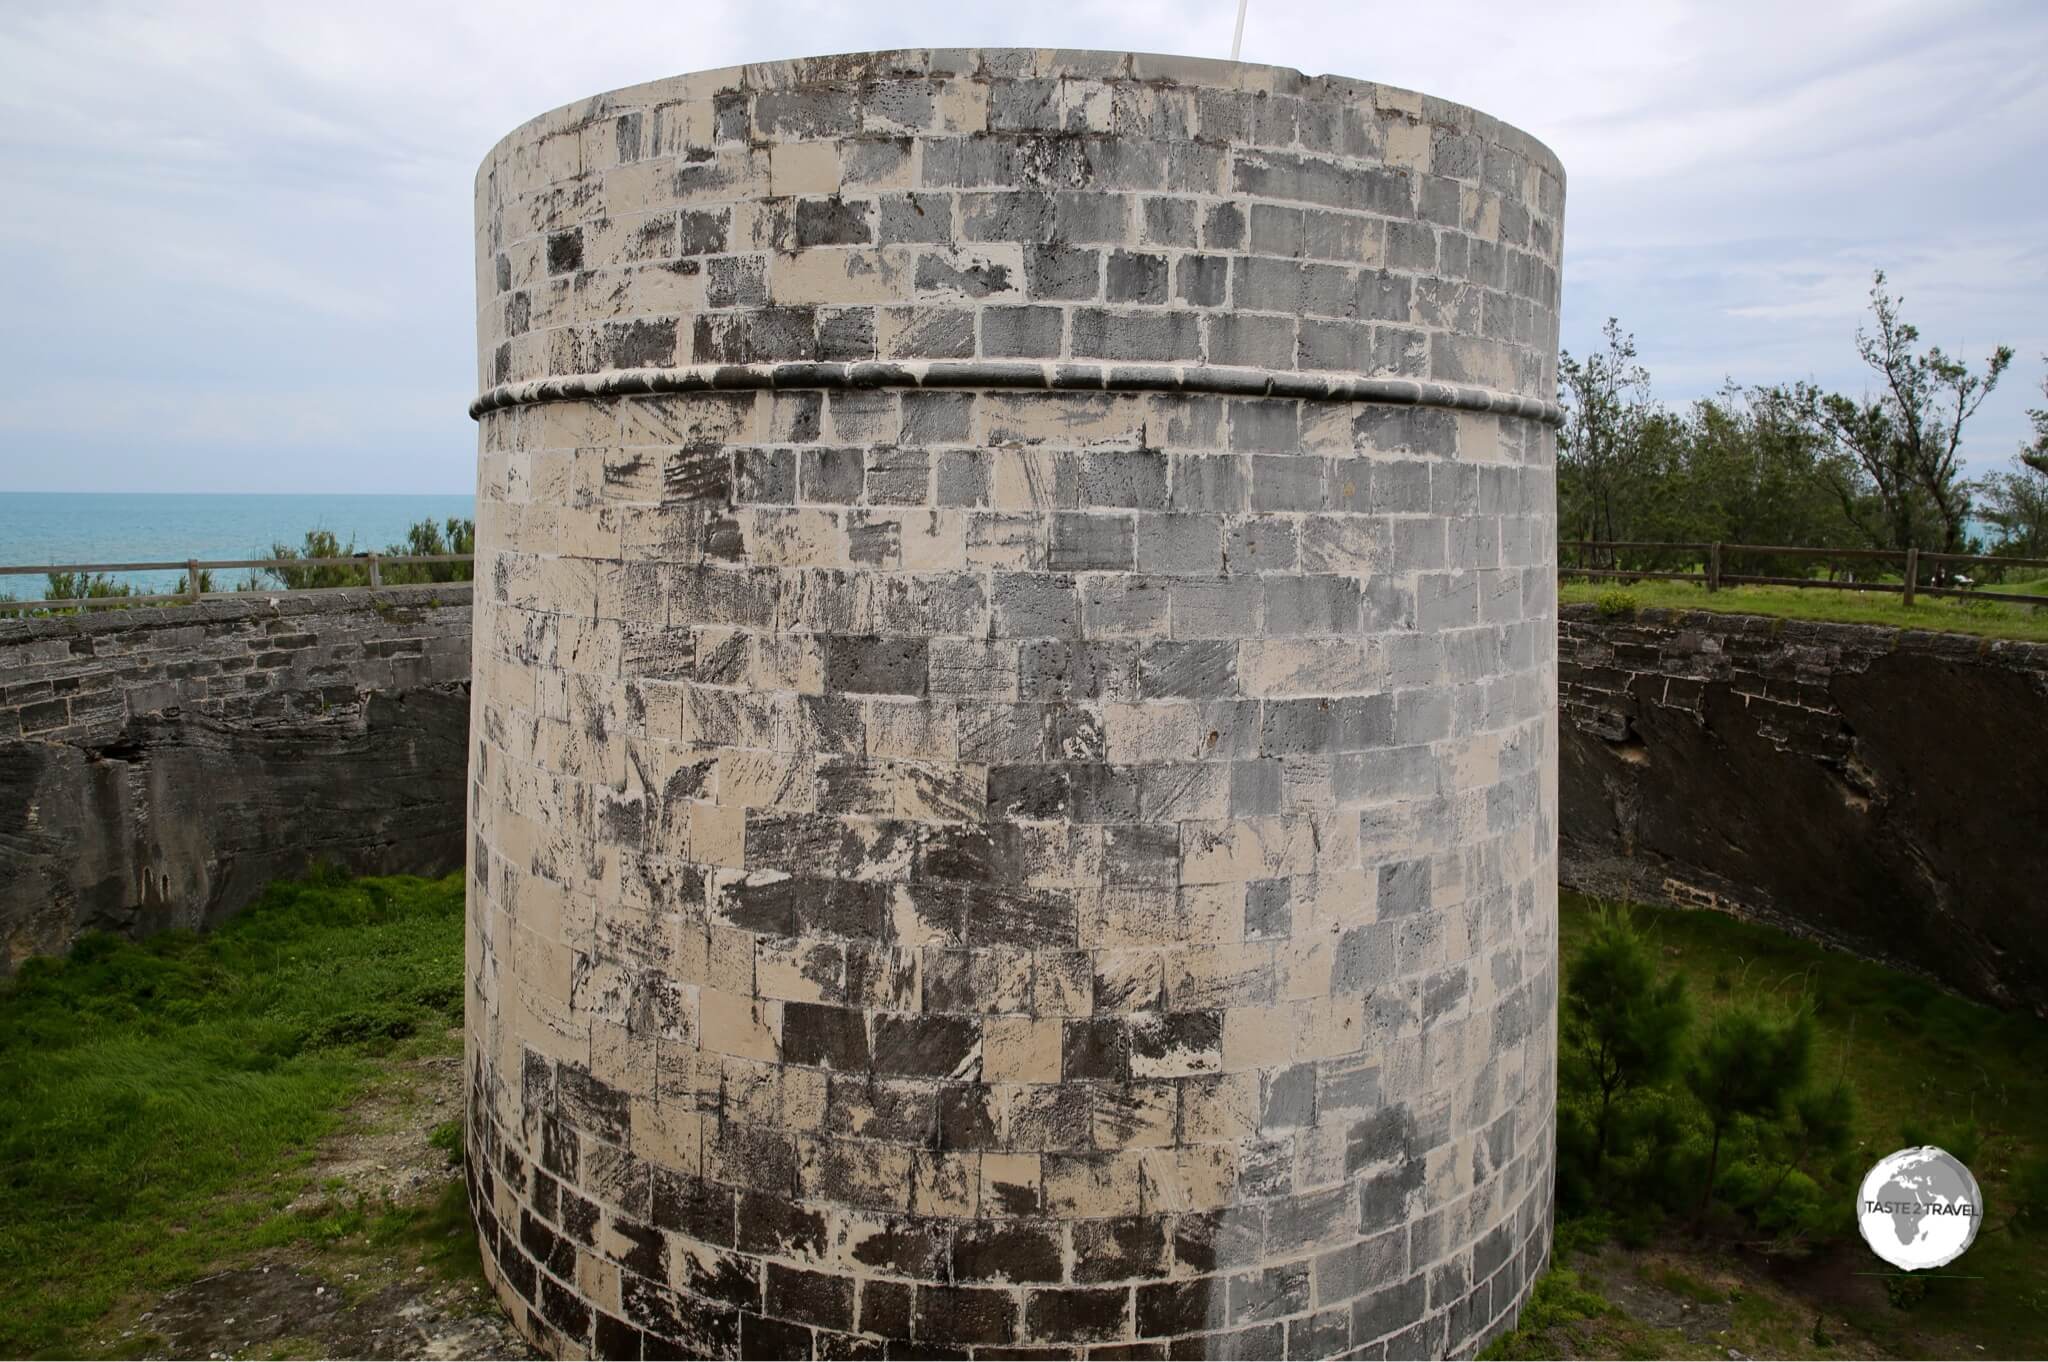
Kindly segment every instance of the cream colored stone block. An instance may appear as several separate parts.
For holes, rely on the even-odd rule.
[[[1223,1016],[1223,1066],[1228,1073],[1280,1067],[1293,1062],[1296,1054],[1295,1018],[1291,1008],[1271,1006],[1238,1006],[1227,1009]]]
[[[618,401],[617,445],[629,449],[648,445],[670,449],[698,449],[756,441],[760,427],[761,395],[753,393],[690,393],[653,395]]]
[[[591,1303],[608,1312],[621,1312],[619,1266],[598,1254],[579,1248],[576,1253],[575,1281],[578,1292]]]
[[[982,402],[988,442],[996,446],[1054,444],[1080,448],[1140,448],[1146,432],[1146,401],[1135,394],[1074,394],[1049,404],[1041,396],[996,392],[986,395]]]
[[[1303,874],[1314,867],[1315,849],[1312,828],[1306,817],[1268,817],[1220,822],[1191,822],[1182,825],[1182,883],[1187,884],[1238,882]]]
[[[573,449],[578,447],[605,444],[616,435],[617,425],[610,408],[600,404],[581,402],[557,402],[540,405],[531,415],[534,447],[538,449]]]
[[[1208,944],[1236,943],[1243,940],[1245,929],[1245,887],[1241,884],[1190,885],[1179,892],[1179,906],[1185,925],[1185,936],[1190,942]]]
[[[729,927],[713,926],[707,931],[707,982],[710,987],[743,996],[754,994],[754,949],[758,938],[753,933]]]
[[[908,300],[913,278],[907,269],[897,267],[880,251],[855,247],[817,247],[792,253],[779,253],[771,258],[768,275],[769,294],[775,302],[785,304],[849,304]]]
[[[620,305],[623,315],[678,316],[687,328],[693,321],[692,315],[706,308],[706,277],[702,268],[691,268],[695,261],[675,264],[655,263],[637,265],[625,272],[625,293]]]
[[[769,147],[768,172],[770,192],[779,195],[820,195],[837,193],[841,187],[841,169],[838,144],[830,141],[779,143]]]
[[[979,1160],[980,1192],[977,1214],[984,1219],[1036,1215],[1042,1202],[1043,1189],[1039,1154],[1033,1153],[984,1152]]]
[[[738,868],[745,866],[745,809],[740,807],[700,803],[691,805],[688,840],[690,859],[704,865]]]
[[[1109,1154],[1047,1154],[1042,1161],[1046,1210],[1053,1216],[1089,1218],[1138,1214],[1142,1205],[1139,1174],[1140,1155],[1134,1151]]]
[[[1209,1144],[1138,1152],[1141,1204],[1145,1214],[1206,1211],[1227,1208],[1238,1203],[1239,1146],[1233,1144]]]
[[[781,1013],[780,1002],[756,999],[707,988],[701,995],[703,1022],[702,1049],[717,1054],[772,1061],[778,1056]]]
[[[687,1106],[652,1096],[635,1097],[630,1106],[630,1145],[634,1154],[659,1166],[694,1176],[702,1171],[702,1116]]]
[[[1432,138],[1431,128],[1426,124],[1404,118],[1392,118],[1381,121],[1385,139],[1385,158],[1388,165],[1423,171],[1429,168]],[[1419,101],[1414,117],[1419,118]]]
[[[721,1060],[720,1113],[723,1119],[749,1126],[775,1127],[783,1125],[781,1077],[782,1067],[776,1063],[725,1056]]]
[[[1502,463],[1504,456],[1501,441],[1501,418],[1490,413],[1461,412],[1457,413],[1458,429],[1458,456],[1461,462],[1486,463]]]
[[[1249,1069],[1188,1080],[1180,1084],[1181,1139],[1184,1144],[1234,1143],[1258,1137],[1260,1106],[1260,1073]],[[1276,1066],[1287,1060],[1284,1051],[1275,1058],[1261,1062]],[[1225,1064],[1230,1065],[1229,1041],[1226,1028]],[[1229,1015],[1250,1009],[1233,1009],[1225,1015],[1227,1029]]]
[[[1058,456],[1051,451],[1017,447],[1005,447],[992,450],[993,463],[991,474],[992,505],[999,510],[1022,511],[1049,511],[1054,505]]]
[[[1330,1059],[1358,1052],[1364,1044],[1363,997],[1354,994],[1310,999],[1296,1004],[1299,1033],[1297,1052],[1304,1059]]]
[[[822,646],[813,637],[757,634],[750,637],[750,683],[757,690],[784,690],[800,694],[821,695],[824,690],[824,659]]]
[[[1060,1080],[1062,1025],[1057,1018],[1012,1017],[998,1016],[987,1019],[983,1025],[984,1079],[989,1082],[1051,1083]]]
[[[1391,112],[1402,114],[1413,120],[1420,120],[1423,114],[1423,97],[1419,92],[1376,84],[1373,88],[1373,102],[1377,108]]]
[[[755,988],[759,997],[822,1004],[836,1001],[844,986],[844,949],[833,942],[762,938],[755,949]]]
[[[1368,673],[1363,643],[1350,640],[1324,639],[1268,639],[1239,643],[1239,675],[1248,693],[1271,697],[1348,695],[1373,692],[1379,688],[1379,679]]]
[[[980,1154],[924,1150],[916,1155],[912,1170],[909,1211],[914,1215],[968,1218],[975,1214],[981,1186]]]
[[[823,1071],[798,1067],[786,1067],[781,1070],[780,1077],[782,1089],[782,1126],[793,1131],[820,1131],[824,1130],[829,1096],[828,1077]]]

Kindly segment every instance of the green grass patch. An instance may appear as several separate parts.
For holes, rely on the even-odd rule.
[[[1563,604],[1595,604],[1605,615],[1628,614],[1619,604],[1626,597],[1636,607],[1710,611],[1804,620],[1880,625],[1898,628],[1951,632],[2027,641],[2048,641],[2048,608],[1984,600],[1920,597],[1909,609],[1901,597],[1886,593],[1772,586],[1733,586],[1711,594],[1702,587],[1683,582],[1639,581],[1620,589],[1605,581],[1561,580],[1559,597]],[[1985,588],[2042,595],[2048,605],[2048,581]]]
[[[1915,977],[1712,911],[1646,907],[1636,909],[1666,967],[1686,975],[1702,1021],[1748,997],[1766,994],[1790,1004],[1803,994],[1811,999],[1818,1032],[1814,1069],[1818,1078],[1846,1072],[1856,1091],[1853,1158],[1858,1172],[1887,1153],[1930,1136],[1966,1160],[1982,1187],[1987,1214],[1974,1246],[1947,1271],[1976,1277],[1929,1278],[1909,1314],[1884,1306],[1851,1317],[1856,1326],[1904,1351],[1915,1351],[1907,1334],[1944,1336],[1982,1346],[1990,1356],[2036,1356],[2048,1334],[2048,1235],[2016,1233],[2006,1223],[2018,1201],[2016,1183],[2029,1159],[2048,1150],[2048,1025],[2028,1015],[1980,1006]],[[1568,893],[1560,897],[1560,951],[1567,962],[1594,926],[1598,909],[1593,901]],[[1841,1248],[1859,1270],[1890,1271],[1853,1239]]]
[[[131,1293],[175,1285],[238,1253],[296,1240],[378,1230],[373,1209],[364,1225],[343,1224],[329,1208],[312,1217],[285,1213],[303,1187],[315,1143],[336,1127],[342,1108],[381,1072],[381,1061],[453,1049],[463,998],[463,885],[458,874],[439,881],[399,878],[276,884],[251,907],[212,934],[171,933],[140,943],[90,935],[65,959],[29,961],[0,995],[0,1355],[75,1354],[83,1348],[82,1330]]]

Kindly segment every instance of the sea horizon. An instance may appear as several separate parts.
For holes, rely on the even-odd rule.
[[[301,545],[308,530],[325,529],[358,552],[375,551],[402,540],[410,526],[423,519],[474,518],[473,493],[71,492],[0,492],[0,566],[35,566],[111,562],[211,560],[271,557],[273,544]],[[145,591],[173,589],[178,571],[111,573],[114,579]],[[33,574],[0,574],[0,596],[40,597],[44,581]],[[244,573],[221,573],[218,589],[229,589]]]

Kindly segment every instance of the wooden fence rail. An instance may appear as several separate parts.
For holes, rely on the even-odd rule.
[[[1566,541],[1561,548],[1584,554],[1625,552],[1698,555],[1704,563],[1700,570],[1623,569],[1560,564],[1558,576],[1696,582],[1712,593],[1724,585],[1773,585],[1800,588],[1901,593],[1908,606],[1920,595],[1964,597],[2038,606],[2048,605],[2048,597],[1926,584],[1919,579],[1921,563],[1978,564],[2002,568],[2048,568],[2048,559],[1872,549],[1645,541]],[[18,565],[0,565],[0,576],[153,571],[184,572],[187,590],[176,593],[0,602],[0,609],[10,613],[37,609],[104,608],[174,602],[195,602],[207,596],[234,596],[235,592],[201,592],[201,572],[215,570],[338,567],[365,568],[370,587],[381,587],[384,566],[474,562],[473,554],[393,555],[370,553],[344,557]],[[1832,580],[1729,572],[1725,562],[1730,555],[1895,562],[1902,573],[1899,581]],[[351,589],[351,587],[279,589],[288,592]]]
[[[1979,599],[2048,607],[2048,597],[1923,582],[1920,571],[1924,563],[1985,565],[2001,568],[2048,568],[2048,559],[1926,552],[1913,548],[1898,550],[1702,543],[1619,541],[1565,541],[1560,547],[1580,555],[1606,553],[1611,564],[1617,552],[1700,555],[1704,563],[1700,571],[1584,567],[1560,563],[1558,576],[1696,582],[1712,593],[1724,585],[1770,585],[1800,588],[1901,593],[1905,604],[1911,606],[1918,595]],[[1725,562],[1729,555],[1871,561],[1896,564],[1901,572],[1898,581],[1840,580],[1729,572]]]
[[[474,554],[404,555],[367,553],[338,557],[254,559],[24,565],[0,565],[0,577],[25,575],[88,574],[115,572],[177,571],[185,574],[186,589],[182,592],[98,597],[56,598],[34,601],[0,600],[0,615],[44,609],[111,608],[176,602],[190,604],[209,597],[235,597],[246,592],[202,592],[202,572],[214,570],[343,567],[367,569],[368,587],[381,587],[383,569],[388,566],[474,562]],[[362,583],[333,587],[281,588],[271,594],[299,594],[331,590],[361,589]]]

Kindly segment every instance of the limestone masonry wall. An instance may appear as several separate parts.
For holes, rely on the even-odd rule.
[[[1478,113],[1404,91],[1262,67],[1109,53],[890,52],[740,68],[614,92],[534,120],[494,149],[478,176],[480,431],[469,1012],[471,1197],[488,1269],[519,1325],[548,1352],[616,1356],[1432,1356],[1468,1353],[1509,1323],[1548,1250],[1552,1183],[1555,951],[1554,376],[1561,171],[1540,145]]]
[[[136,933],[214,925],[242,907],[271,879],[300,873],[317,857],[361,873],[443,873],[462,864],[463,790],[452,777],[464,764],[471,622],[468,585],[218,599],[192,605],[0,622],[0,926],[8,971],[30,955],[60,952],[83,930]]]
[[[1563,874],[1568,884],[1634,899],[1708,906],[1757,918],[1931,975],[1987,1001],[2048,1014],[2048,955],[2034,912],[2048,896],[2048,783],[2041,779],[2037,755],[2048,750],[2048,646],[1862,626],[1658,610],[1607,620],[1589,606],[1572,606],[1560,622]]]

